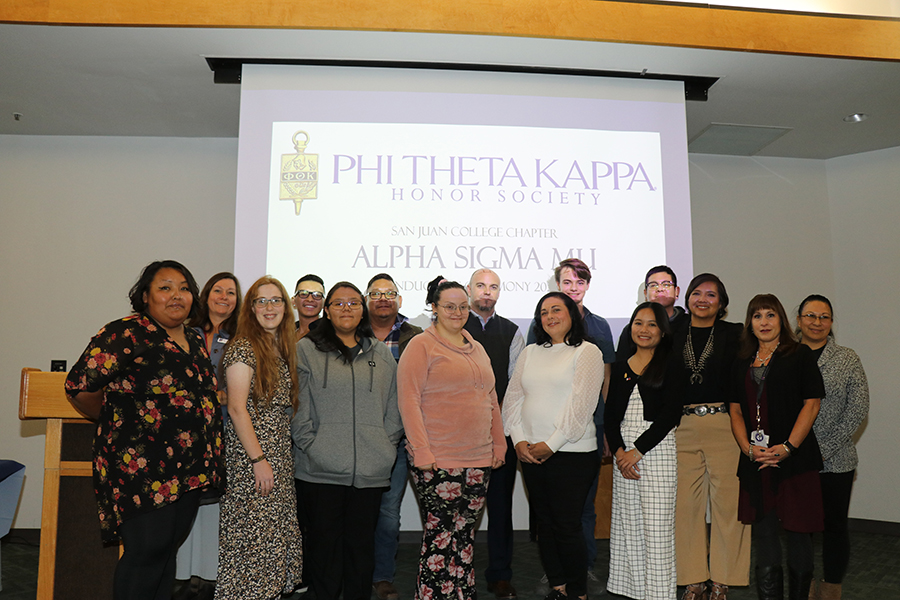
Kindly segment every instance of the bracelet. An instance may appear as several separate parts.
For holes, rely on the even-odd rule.
[[[262,454],[256,458],[252,459],[250,459],[251,464],[255,464],[267,459],[265,453],[264,453]]]
[[[782,445],[785,450],[787,456],[789,456],[792,454],[792,450],[791,449],[788,445],[787,443],[783,443]]]
[[[749,459],[753,462],[753,444],[749,445],[748,452]]]
[[[793,446],[788,439],[783,444],[790,454],[792,454],[796,452],[797,451],[797,447]]]

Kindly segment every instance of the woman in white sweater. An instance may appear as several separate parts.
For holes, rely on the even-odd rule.
[[[550,292],[541,299],[535,311],[534,332],[537,343],[527,346],[520,356],[505,396],[502,411],[505,431],[511,438],[522,466],[523,476],[538,523],[538,539],[540,555],[551,589],[546,600],[561,600],[568,597],[586,598],[585,546],[582,534],[581,515],[590,486],[599,467],[596,430],[593,421],[603,382],[604,368],[602,354],[596,346],[584,340],[583,323],[576,304],[562,292]]]

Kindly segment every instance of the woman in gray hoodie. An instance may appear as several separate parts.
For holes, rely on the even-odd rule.
[[[341,281],[331,288],[325,299],[325,316],[311,332],[297,343],[297,370],[299,382],[299,406],[292,422],[295,474],[307,538],[306,579],[318,600],[336,600],[343,594],[344,600],[369,600],[374,565],[374,536],[382,493],[388,486],[397,446],[403,431],[397,404],[396,362],[385,344],[373,337],[363,296],[357,286]]]

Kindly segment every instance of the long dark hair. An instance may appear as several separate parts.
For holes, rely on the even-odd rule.
[[[753,356],[759,347],[759,342],[752,330],[752,320],[755,313],[766,309],[775,311],[781,321],[780,326],[779,345],[776,352],[783,355],[794,351],[799,345],[793,334],[783,306],[777,297],[772,294],[758,294],[752,298],[748,304],[744,327],[740,337],[739,358],[745,359]]]
[[[641,376],[642,383],[652,388],[658,388],[663,384],[667,366],[668,357],[673,344],[670,324],[667,312],[661,304],[654,302],[643,302],[635,308],[627,326],[629,332],[628,336],[632,343],[633,350],[632,355],[636,352],[637,348],[631,335],[631,328],[638,313],[644,309],[652,309],[654,317],[662,335],[660,342],[654,350],[652,357]]]
[[[206,283],[200,293],[199,300],[198,312],[189,322],[189,327],[199,327],[202,331],[207,332],[211,331],[212,325],[209,315],[208,299],[213,287],[220,281],[228,279],[234,281],[236,290],[236,304],[232,313],[220,325],[220,330],[226,332],[231,337],[235,336],[242,301],[240,284],[235,275],[229,272],[221,272],[212,276]]]
[[[338,336],[331,319],[326,317],[318,321],[316,326],[307,336],[314,344],[317,350],[327,353],[337,351],[345,364],[352,362],[354,356],[351,351]],[[362,304],[362,317],[356,329],[356,335],[361,338],[366,337],[374,337],[369,321],[367,304],[361,291],[353,283],[342,281],[335,284],[327,293],[324,304],[327,310],[336,291],[343,288],[351,289],[359,296]]]
[[[719,307],[716,318],[719,320],[724,319],[727,314],[727,309],[729,302],[729,298],[724,284],[719,277],[711,273],[703,273],[694,277],[689,284],[685,297],[685,310],[690,314],[689,302],[692,292],[703,283],[713,282],[717,287],[719,298]]]
[[[171,268],[181,273],[186,279],[192,298],[192,302],[188,317],[189,321],[194,319],[198,310],[198,286],[193,276],[185,266],[174,260],[153,261],[143,269],[138,279],[129,292],[129,297],[132,308],[136,313],[146,312],[147,304],[143,297],[145,293],[149,292],[150,285],[158,271],[165,268]]]
[[[550,345],[552,341],[550,336],[543,328],[541,317],[541,313],[543,302],[550,298],[558,298],[562,300],[569,313],[571,325],[564,339],[566,345],[578,347],[585,339],[585,331],[582,317],[575,302],[567,295],[561,292],[555,291],[546,294],[540,299],[535,308],[533,331],[537,345]]]

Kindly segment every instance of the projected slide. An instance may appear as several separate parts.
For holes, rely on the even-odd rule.
[[[394,277],[404,298],[403,312],[414,317],[424,308],[425,284],[438,274],[465,283],[476,268],[493,268],[504,282],[500,311],[509,318],[529,319],[539,296],[555,287],[551,271],[563,259],[576,256],[588,264],[594,277],[586,303],[592,311],[614,320],[628,317],[635,305],[637,287],[648,267],[668,261],[684,277],[690,272],[690,238],[684,108],[676,89],[673,101],[620,100],[621,82],[612,82],[615,99],[521,94],[480,94],[423,90],[270,89],[271,81],[256,90],[244,78],[242,98],[236,261],[237,276],[248,282],[267,271],[290,285],[307,271],[322,275],[327,287],[339,280],[350,280],[362,288],[373,274],[387,271]]]

